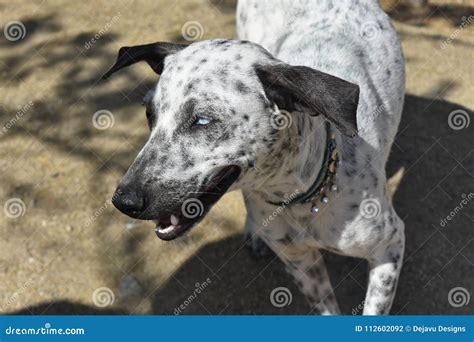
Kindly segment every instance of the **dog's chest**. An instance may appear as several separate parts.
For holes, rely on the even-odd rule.
[[[314,248],[321,248],[341,254],[356,255],[361,251],[370,249],[372,245],[376,245],[384,235],[379,229],[384,225],[382,214],[375,219],[363,216],[365,199],[373,199],[378,198],[384,187],[381,181],[376,187],[372,185],[373,180],[369,175],[368,169],[355,171],[356,175],[346,171],[358,166],[346,162],[347,166],[339,168],[338,184],[340,191],[328,194],[329,202],[324,204],[319,198],[316,202],[319,210],[315,215],[311,211],[312,203],[289,205],[282,210],[278,207],[270,208],[267,217],[276,217],[268,224],[267,229],[261,229],[261,235],[273,245],[280,249],[299,251]],[[381,213],[385,203],[376,200],[377,210]]]
[[[315,248],[327,250],[342,255],[363,256],[363,253],[379,243],[383,236],[378,230],[378,234],[373,233],[379,226],[362,220],[358,220],[355,216],[345,212],[336,212],[332,211],[325,217],[316,218],[310,214],[298,215],[287,215],[283,219],[285,224],[276,229],[274,225],[272,229],[263,231],[258,235],[263,235],[263,240],[270,241],[269,245],[273,247],[278,252],[288,255],[304,253]],[[342,217],[349,218],[345,222]]]

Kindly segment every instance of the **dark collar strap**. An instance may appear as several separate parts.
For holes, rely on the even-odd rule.
[[[324,156],[323,162],[315,181],[306,192],[296,197],[289,201],[278,202],[274,202],[266,200],[267,203],[278,206],[286,206],[294,204],[303,204],[309,202],[313,198],[315,194],[321,187],[328,173],[329,165],[331,158],[332,153],[335,148],[335,140],[331,136],[331,131],[329,122],[325,121],[326,135],[326,150]]]

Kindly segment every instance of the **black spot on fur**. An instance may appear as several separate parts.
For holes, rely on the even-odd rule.
[[[187,84],[184,89],[183,94],[185,96],[189,95],[190,93],[194,88],[194,84],[195,83],[191,82]]]
[[[356,171],[356,170],[351,168],[347,168],[346,170],[345,168],[345,173],[347,177],[351,177],[355,175]]]
[[[287,233],[283,238],[279,239],[277,239],[277,243],[278,242],[285,245],[291,244],[293,241],[291,236]]]
[[[169,108],[169,102],[167,101],[165,101],[161,103],[160,106],[160,110],[163,112],[168,110]]]
[[[239,80],[235,82],[235,87],[238,92],[242,94],[248,94],[250,92],[250,88],[243,83],[243,82]]]

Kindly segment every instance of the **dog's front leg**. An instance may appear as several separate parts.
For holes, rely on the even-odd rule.
[[[244,199],[247,210],[246,231],[250,234],[252,243],[258,241],[266,247],[267,245],[284,262],[289,272],[295,280],[300,290],[308,299],[312,307],[319,313],[325,315],[333,315],[340,314],[340,312],[321,253],[316,248],[292,241],[290,232],[296,233],[284,218],[285,214],[275,206],[267,204],[256,196],[244,192]]]
[[[316,249],[309,249],[303,252],[299,252],[297,248],[289,246],[285,247],[281,246],[275,250],[286,265],[289,272],[294,278],[301,292],[306,296],[309,301],[311,306],[321,315],[336,315],[340,314],[340,310],[325,265],[322,254]]]
[[[257,229],[260,227],[257,227],[253,218],[249,214],[246,219],[245,228],[245,245],[250,252],[251,255],[255,258],[260,258],[268,256],[271,254],[271,250],[263,240],[259,236],[257,233]]]
[[[404,223],[397,217],[397,224],[392,227],[393,235],[389,243],[379,247],[372,256],[368,258],[369,264],[369,280],[363,313],[365,315],[384,315],[389,314],[395,294],[398,280],[401,270],[402,265],[405,241],[404,232]]]
[[[261,231],[268,225],[266,218],[262,213],[267,211],[271,213],[271,207],[265,203],[257,196],[244,192],[243,191],[244,201],[247,211],[247,215],[245,225],[245,245],[250,252],[251,255],[256,258],[262,258],[271,255],[271,250],[260,236]]]

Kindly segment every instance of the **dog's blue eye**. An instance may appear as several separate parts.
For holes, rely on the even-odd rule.
[[[204,117],[197,117],[194,122],[193,124],[196,125],[201,126],[205,126],[211,123],[211,119]]]

